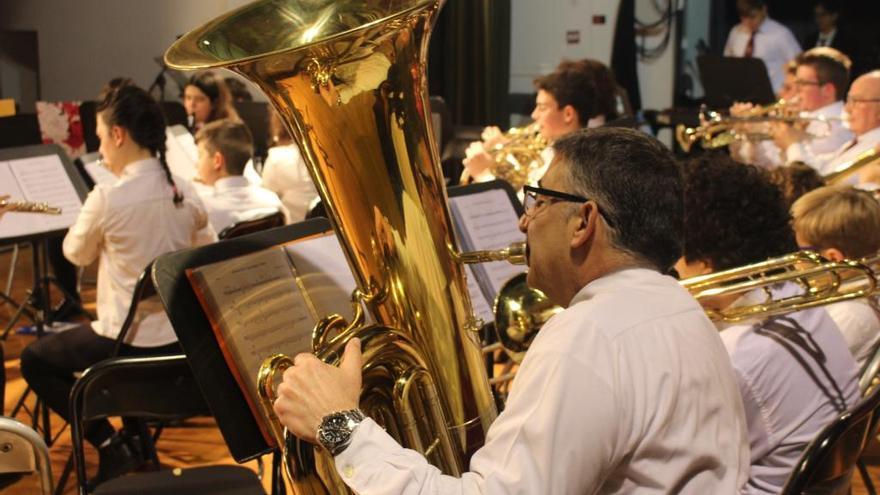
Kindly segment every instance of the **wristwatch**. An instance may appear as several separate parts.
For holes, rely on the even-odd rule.
[[[351,442],[353,433],[356,428],[366,417],[360,410],[355,409],[335,412],[328,415],[323,418],[317,432],[317,441],[334,457],[345,450]]]

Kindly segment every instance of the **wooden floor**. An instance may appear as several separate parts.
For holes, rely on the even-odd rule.
[[[156,447],[163,466],[174,467],[184,467],[217,464],[235,464],[212,418],[199,418],[165,429]],[[35,338],[13,332],[4,344],[7,387],[3,413],[8,415],[26,387],[19,370],[19,358],[21,350]],[[53,436],[58,438],[50,449],[51,467],[56,484],[71,451],[69,430],[58,416],[53,414],[51,420]],[[24,248],[20,252],[16,266],[13,287],[10,295],[17,301],[23,301],[32,282],[30,249]],[[39,479],[34,475],[29,475],[4,491],[4,495],[20,495],[39,493]],[[87,310],[94,312],[95,292],[94,288],[95,266],[85,270],[82,294]],[[880,483],[880,447],[875,440],[868,450],[869,469],[874,480]],[[0,255],[0,290],[4,292],[12,254],[4,250]],[[6,327],[14,312],[10,305],[5,304],[0,307],[0,330]],[[97,454],[88,446],[86,452],[88,472],[92,475],[97,467]],[[856,476],[851,490],[854,495],[867,494],[860,478]],[[76,494],[75,478],[67,483],[64,494]],[[30,419],[24,411],[15,416],[21,421],[30,424]],[[269,492],[269,475],[263,477],[263,484]],[[257,463],[253,461],[244,465],[256,471]],[[271,458],[265,457],[266,467],[271,466]],[[32,408],[33,400],[32,396],[25,402]],[[20,321],[18,325],[31,323],[26,320]]]

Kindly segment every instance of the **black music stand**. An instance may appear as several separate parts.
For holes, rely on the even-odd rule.
[[[63,292],[65,297],[69,296],[53,277],[48,276],[48,239],[65,234],[69,226],[44,228],[37,226],[23,234],[5,235],[0,224],[0,245],[28,242],[32,245],[34,283],[28,295],[28,300],[21,304],[5,329],[0,339],[5,340],[15,324],[27,307],[32,308],[33,320],[36,331],[37,338],[42,338],[47,324],[51,325],[49,290],[50,284],[55,283],[57,288]],[[80,204],[85,200],[87,189],[79,173],[60,146],[53,144],[45,144],[0,150],[0,162],[47,156],[54,156],[58,158],[79,199]],[[32,415],[33,428],[37,429],[42,420],[43,437],[47,445],[51,445],[54,440],[51,435],[48,409],[38,397]],[[15,416],[22,407],[31,389],[27,388],[18,401],[10,416]],[[43,415],[40,422],[40,410]]]
[[[259,232],[201,247],[163,255],[155,260],[152,276],[154,284],[200,388],[234,459],[241,463],[270,452],[271,448],[265,441],[245,397],[227,364],[208,319],[185,273],[189,269],[245,255],[331,230],[329,220],[322,218]]]
[[[722,57],[708,54],[697,57],[697,62],[700,73],[701,82],[704,88],[706,104],[713,109],[726,109],[736,102],[749,102],[761,105],[776,102],[776,98],[765,63],[760,58]]]

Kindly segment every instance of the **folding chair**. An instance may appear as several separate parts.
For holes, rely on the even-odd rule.
[[[781,492],[784,495],[795,495],[819,493],[831,495],[848,494],[851,477],[860,456],[869,438],[876,434],[876,416],[880,407],[880,387],[875,387],[853,409],[842,414],[820,432],[806,448]]]
[[[41,437],[37,432],[14,419],[6,417],[0,417],[0,474],[4,475],[16,473],[23,473],[38,472],[41,482],[42,494],[50,495],[53,491],[51,468],[47,446]],[[17,481],[18,476],[0,480],[0,489],[13,482]]]
[[[117,416],[131,416],[166,421],[211,414],[193,377],[184,355],[171,356],[116,358],[103,361],[89,368],[75,383],[70,399],[71,419],[71,431],[79,494],[87,494],[87,482],[83,444],[83,427],[88,421]],[[265,494],[257,475],[246,467],[223,465],[159,471],[147,473],[136,473],[107,481],[96,488],[94,494],[115,494],[136,493],[145,495],[182,493],[188,495],[193,493],[230,494]]]

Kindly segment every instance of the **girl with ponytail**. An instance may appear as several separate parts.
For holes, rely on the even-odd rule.
[[[173,177],[165,161],[165,121],[159,105],[142,89],[128,83],[108,89],[97,109],[97,134],[100,140],[100,151],[107,166],[119,179],[113,184],[98,184],[89,194],[74,225],[70,228],[63,242],[64,255],[76,265],[86,266],[99,259],[97,287],[97,320],[88,325],[44,337],[30,344],[21,354],[22,374],[32,389],[59,415],[68,420],[68,398],[75,373],[111,356],[119,331],[128,311],[138,276],[158,255],[192,246],[199,231],[207,225],[206,210],[189,183]],[[141,304],[138,315],[121,348],[122,355],[154,355],[180,352],[176,336],[163,310],[155,305]],[[99,450],[98,482],[139,466],[129,440],[116,433],[108,421],[96,421],[86,429],[85,436]]]

